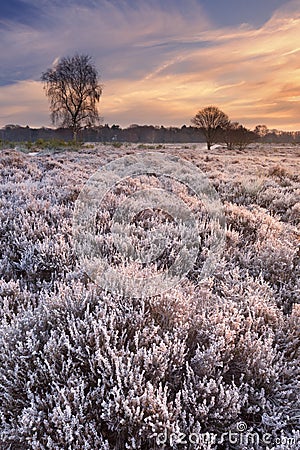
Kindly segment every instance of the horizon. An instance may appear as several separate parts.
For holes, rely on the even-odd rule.
[[[141,124],[137,123],[133,123],[129,125],[125,126],[121,126],[120,124],[114,123],[108,124],[110,123],[104,123],[106,124],[101,123],[101,124],[90,127],[93,128],[98,128],[105,127],[107,124],[111,128],[114,126],[119,126],[123,130],[128,129],[132,127],[150,127],[159,128],[163,127],[167,129],[170,128],[175,128],[180,129],[184,127],[199,128],[194,125],[185,123],[181,125],[177,126],[172,125],[152,124],[141,123]],[[29,127],[29,129],[33,130],[46,129],[51,130],[66,129],[70,129],[66,127],[60,127],[51,125],[47,126],[43,125],[39,126],[31,126],[27,124],[25,125],[14,123],[10,123],[0,127],[0,130],[5,130],[6,127],[14,126],[16,127],[25,128]],[[300,133],[300,128],[299,130],[293,129],[295,130],[285,130],[273,128],[269,128],[266,124],[256,124],[259,125],[266,125],[269,133],[275,132],[276,131],[280,133],[293,133],[295,134]],[[255,127],[251,127],[253,129],[249,128],[249,131],[254,131]],[[240,123],[240,125],[245,125]]]
[[[268,0],[251,4],[230,0],[225,4],[220,0],[159,1],[115,0],[111,2],[87,0],[69,0],[62,5],[54,0],[4,0],[2,5],[0,31],[3,44],[1,52],[2,70],[0,77],[0,128],[12,123],[32,128],[51,127],[49,108],[40,78],[41,73],[64,56],[69,56],[77,52],[91,55],[100,75],[101,82],[104,86],[99,109],[104,123],[117,124],[124,128],[134,124],[158,124],[167,127],[190,126],[190,121],[199,109],[214,103],[232,119],[251,129],[260,124],[282,131],[296,131],[300,129],[300,68],[298,60],[300,49],[297,44],[300,34],[300,5],[298,0]]]

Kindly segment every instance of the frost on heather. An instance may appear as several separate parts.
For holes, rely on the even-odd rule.
[[[160,448],[153,437],[155,433],[221,433],[236,429],[236,423],[243,422],[260,435],[270,433],[273,439],[280,436],[293,437],[299,428],[300,323],[299,214],[299,157],[296,149],[287,152],[284,163],[276,154],[247,153],[223,155],[220,150],[209,156],[188,149],[176,151],[201,168],[209,177],[224,203],[226,218],[226,248],[211,277],[200,279],[199,272],[207,254],[210,237],[207,227],[200,230],[202,246],[193,269],[182,283],[164,294],[149,298],[127,299],[105,292],[88,278],[78,263],[71,241],[72,219],[74,203],[85,182],[98,168],[126,151],[100,147],[92,152],[47,154],[31,157],[12,150],[1,152],[0,239],[0,341],[1,346],[0,391],[0,448],[7,449],[151,449]],[[120,192],[113,192],[108,200],[111,208],[98,218],[100,226],[105,229],[121,196],[126,194],[126,186],[120,186]],[[177,194],[196,213],[200,213],[199,206],[184,190]],[[188,445],[184,448],[221,449],[217,444]],[[274,443],[270,446],[256,445],[253,450],[287,448]],[[183,448],[177,445],[167,443],[164,448]],[[288,448],[299,449],[299,442]],[[133,190],[139,181],[132,181]],[[116,263],[117,254],[110,255]]]

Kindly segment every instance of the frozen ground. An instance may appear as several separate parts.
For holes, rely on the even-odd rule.
[[[299,449],[300,302],[300,147],[256,145],[242,152],[228,151],[219,146],[208,152],[203,145],[125,145],[120,146],[100,145],[80,151],[42,151],[37,154],[25,154],[16,150],[1,150],[0,155],[0,235],[0,346],[0,393],[1,449],[158,449],[162,448],[209,449]],[[226,219],[226,245],[209,278],[200,278],[200,272],[210,246],[210,225],[205,223],[201,229],[202,245],[193,268],[182,282],[168,292],[149,298],[126,298],[106,292],[87,277],[76,256],[72,243],[72,222],[75,202],[86,181],[100,167],[120,157],[149,151],[177,155],[198,167],[206,174],[222,202]],[[111,192],[100,215],[99,239],[112,264],[118,265],[117,253],[109,241],[111,219],[119,201],[139,188],[139,181],[130,179]],[[204,207],[191,193],[175,186],[174,191],[198,218]],[[228,434],[221,440],[221,434],[238,433],[239,444],[230,443]],[[143,226],[148,225],[147,218],[140,225],[138,236],[144,236]],[[161,187],[152,175],[147,181],[152,186]],[[255,443],[246,442],[248,432],[254,433]],[[129,271],[133,276],[142,269],[133,265]],[[163,268],[169,264],[170,254],[161,262]],[[182,437],[187,442],[180,446]]]

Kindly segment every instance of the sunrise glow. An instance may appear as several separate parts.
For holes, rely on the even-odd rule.
[[[16,10],[5,8],[0,27],[2,44],[1,49],[2,70],[0,92],[0,126],[10,123],[34,126],[50,126],[48,104],[39,79],[41,72],[63,56],[79,52],[87,52],[93,56],[104,86],[103,95],[100,104],[100,113],[105,123],[127,126],[132,123],[182,126],[188,123],[198,109],[209,104],[219,105],[233,120],[237,120],[249,127],[265,122],[269,128],[289,130],[300,130],[300,45],[300,5],[298,1],[267,1],[263,12],[257,4],[257,21],[253,19],[247,21],[247,12],[240,5],[240,11],[233,23],[228,23],[225,12],[234,1],[225,2],[217,1],[224,13],[224,22],[210,11],[206,1],[170,2],[101,1],[96,3],[89,1],[81,2],[71,1],[63,6],[50,1],[38,2],[32,0],[27,2],[15,1]]]

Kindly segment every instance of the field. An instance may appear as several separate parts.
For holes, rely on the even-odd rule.
[[[228,151],[220,146],[208,151],[201,145],[102,145],[75,151],[51,149],[28,153],[15,149],[0,150],[1,193],[0,198],[0,346],[0,393],[1,449],[89,450],[140,449],[299,449],[300,378],[300,148],[296,146],[255,145],[243,151]],[[191,270],[172,289],[152,295],[127,296],[115,287],[111,292],[88,276],[75,250],[72,231],[75,203],[86,182],[98,169],[122,156],[138,157],[148,152],[178,156],[201,170],[209,180],[222,205],[225,220],[223,252],[211,266],[207,276],[202,271],[212,240],[213,232],[202,202],[175,181],[171,187],[172,193],[184,202],[197,219],[201,220],[201,246]],[[144,185],[167,190],[168,180],[159,185],[154,173],[141,181],[129,177],[107,194],[104,209],[98,212],[99,247],[111,265],[130,278],[139,273],[145,278],[170,266],[176,244],[150,267],[133,262],[124,268],[109,236],[114,212],[127,195],[142,189]],[[169,214],[162,217],[139,216],[137,240],[147,242],[146,229],[161,230],[176,228]]]

